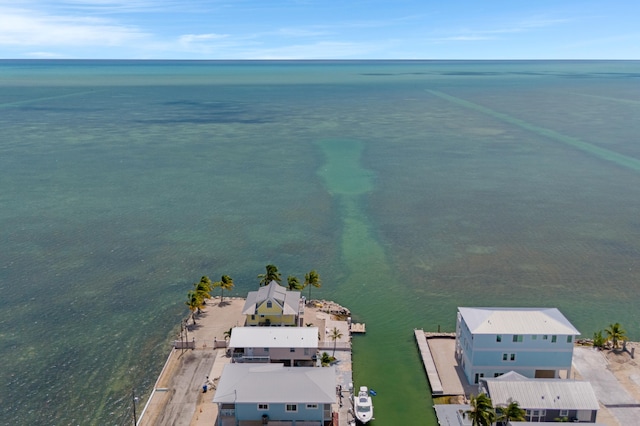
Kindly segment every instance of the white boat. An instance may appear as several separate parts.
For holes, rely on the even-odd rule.
[[[365,386],[361,386],[357,395],[354,395],[354,410],[356,419],[363,424],[369,423],[368,422],[373,419],[373,407],[372,400],[367,387]]]

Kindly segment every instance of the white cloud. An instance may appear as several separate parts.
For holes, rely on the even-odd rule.
[[[166,10],[171,7],[175,7],[180,2],[167,0],[160,1],[146,0],[21,0],[22,6],[40,10],[44,10],[57,11],[57,13],[73,13],[77,12],[84,13],[88,12],[99,13],[146,12],[156,10]],[[0,0],[0,4],[6,4],[15,7],[16,1],[8,0]]]
[[[329,32],[315,29],[295,28],[281,28],[274,33],[277,35],[288,37],[309,37],[324,36],[330,34]]]
[[[182,35],[179,39],[180,43],[187,44],[201,42],[207,42],[207,41],[223,39],[230,36],[227,34],[218,34],[210,33],[208,34],[190,34]]]
[[[429,41],[477,41],[492,40],[497,37],[478,35],[462,35],[460,36],[454,36],[431,39]]]
[[[27,52],[23,54],[26,57],[37,59],[58,59],[65,58],[66,56],[53,52]]]
[[[0,45],[17,46],[111,46],[118,46],[127,45],[149,36],[135,27],[120,25],[109,20],[99,18],[55,15],[47,15],[31,10],[0,8]]]
[[[366,57],[368,53],[375,51],[380,47],[361,43],[337,42],[326,41],[314,43],[284,46],[273,48],[258,49],[248,52],[242,52],[243,56],[258,59],[268,60],[283,59],[289,60],[304,59],[326,59],[357,58]]]
[[[570,20],[566,19],[530,19],[532,20],[523,21],[515,25],[506,27],[488,30],[482,30],[478,33],[485,34],[492,34],[515,33],[527,32],[536,29],[549,27],[570,22]]]
[[[496,26],[495,28],[477,29],[468,29],[449,30],[450,35],[444,35],[440,37],[429,38],[428,41],[437,42],[442,42],[451,41],[455,42],[496,40],[500,38],[504,35],[511,34],[525,33],[548,27],[564,24],[571,21],[567,19],[544,19],[540,18],[523,21],[510,25]]]

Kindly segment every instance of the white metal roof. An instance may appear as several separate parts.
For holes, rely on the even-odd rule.
[[[497,378],[493,379],[484,379],[490,397],[494,406],[509,405],[509,399],[518,402],[522,409],[551,409],[574,410],[599,410],[599,404],[591,385],[589,382],[563,379],[542,379],[508,380]]]
[[[318,327],[235,327],[232,331],[229,347],[234,348],[318,348]]]
[[[281,364],[227,364],[224,369],[215,393],[213,403],[307,403],[328,404],[336,402],[336,374],[335,367],[285,367]]]
[[[459,307],[458,311],[473,334],[525,334],[577,335],[581,334],[564,316],[557,308],[477,308]]]

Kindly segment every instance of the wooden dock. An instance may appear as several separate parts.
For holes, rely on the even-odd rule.
[[[424,331],[417,329],[414,332],[421,356],[428,378],[431,389],[432,395],[437,396],[443,395],[444,393],[443,387],[437,371],[436,366],[429,347],[427,341]]]
[[[352,333],[366,333],[366,328],[364,323],[352,323],[350,327],[351,334]]]

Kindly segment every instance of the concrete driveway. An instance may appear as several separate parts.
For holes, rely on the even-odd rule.
[[[640,404],[619,382],[612,372],[607,368],[608,362],[601,352],[590,347],[574,347],[573,362],[574,367],[583,379],[590,382],[599,401],[616,418],[620,425],[631,425],[640,424]]]

